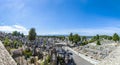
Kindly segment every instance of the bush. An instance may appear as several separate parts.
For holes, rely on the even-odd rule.
[[[97,41],[97,45],[101,45],[100,41]]]
[[[10,41],[7,36],[4,41],[4,45],[7,46],[11,45],[10,44]]]
[[[50,55],[47,55],[46,60],[49,64],[51,57]]]
[[[24,50],[23,53],[24,56],[25,54],[26,59],[30,57],[31,55],[32,57],[32,52],[27,50]]]

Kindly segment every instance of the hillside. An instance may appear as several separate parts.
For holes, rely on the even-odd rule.
[[[0,65],[17,65],[17,64],[13,59],[9,53],[4,46],[0,40]]]
[[[109,56],[107,57],[99,63],[96,65],[120,65],[120,45],[119,47],[109,54]]]

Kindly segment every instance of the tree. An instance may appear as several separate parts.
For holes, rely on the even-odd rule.
[[[70,40],[73,44],[73,33],[70,33],[69,38],[69,42]]]
[[[65,40],[65,36],[58,36],[59,39],[63,41]]]
[[[86,36],[83,36],[82,39],[82,41],[86,41],[87,40]]]
[[[98,40],[96,44],[99,45],[101,45],[100,41]]]
[[[114,32],[113,39],[115,42],[118,41],[119,41],[119,37],[117,33],[115,33]]]
[[[99,35],[97,33],[96,38],[98,41],[99,39]]]
[[[73,42],[76,43],[77,43],[81,40],[79,35],[77,34],[76,33],[73,37]]]
[[[10,41],[7,36],[4,41],[4,45],[7,46],[11,45],[10,44]]]
[[[85,41],[80,45],[84,45],[88,44],[88,41],[87,40]]]
[[[31,28],[29,32],[29,33],[28,37],[30,41],[32,41],[36,39],[36,33],[35,28]]]
[[[22,33],[21,36],[24,37],[26,36]]]
[[[95,42],[97,40],[97,36],[93,36],[94,37],[92,38]]]
[[[19,36],[24,37],[24,34],[17,31],[13,31],[12,34],[14,36]]]
[[[17,48],[18,41],[14,40],[14,48]]]
[[[13,31],[12,34],[13,36],[17,36],[21,35],[20,32],[16,31]]]
[[[108,40],[112,40],[112,36],[108,36]]]

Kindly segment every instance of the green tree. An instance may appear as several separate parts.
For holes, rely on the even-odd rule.
[[[65,40],[65,36],[58,36],[59,39],[63,41]]]
[[[112,36],[108,36],[108,40],[112,40]]]
[[[69,38],[69,42],[70,40],[73,44],[73,33],[70,33]]]
[[[22,33],[21,36],[24,37],[26,36]]]
[[[99,45],[101,45],[100,41],[98,40],[96,44]]]
[[[12,34],[13,36],[17,36],[17,31],[13,31]]]
[[[117,33],[115,33],[114,32],[113,39],[115,42],[118,41],[119,41],[119,37]]]
[[[4,41],[4,45],[7,46],[11,45],[10,44],[10,41],[7,36]]]
[[[87,40],[85,41],[80,45],[84,45],[88,44],[88,41]]]
[[[14,42],[14,46],[16,49],[16,47],[18,43],[19,42],[15,40]]]
[[[97,36],[93,36],[93,38],[92,38],[94,41],[97,40]]]
[[[12,34],[14,36],[20,36],[21,35],[20,32],[17,31],[13,31]]]
[[[12,34],[14,36],[19,36],[24,37],[24,34],[17,31],[13,31]]]
[[[82,39],[82,41],[86,41],[87,40],[86,36],[83,36]]]
[[[78,43],[81,39],[79,35],[77,34],[76,33],[73,37],[73,41],[74,43]]]
[[[35,28],[31,28],[29,32],[29,33],[28,37],[30,41],[32,41],[36,39],[36,33]]]
[[[99,35],[97,33],[96,38],[98,41],[99,39]]]

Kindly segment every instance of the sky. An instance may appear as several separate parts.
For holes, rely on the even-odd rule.
[[[66,34],[70,34],[71,32],[76,33],[77,33],[80,35],[91,35],[102,34],[113,35],[113,33],[117,33],[120,34],[120,1],[118,0],[0,0],[0,31],[9,32],[15,31],[15,30],[25,34],[28,34],[29,29],[33,27],[35,28],[38,35],[54,35],[59,34],[61,35]]]

